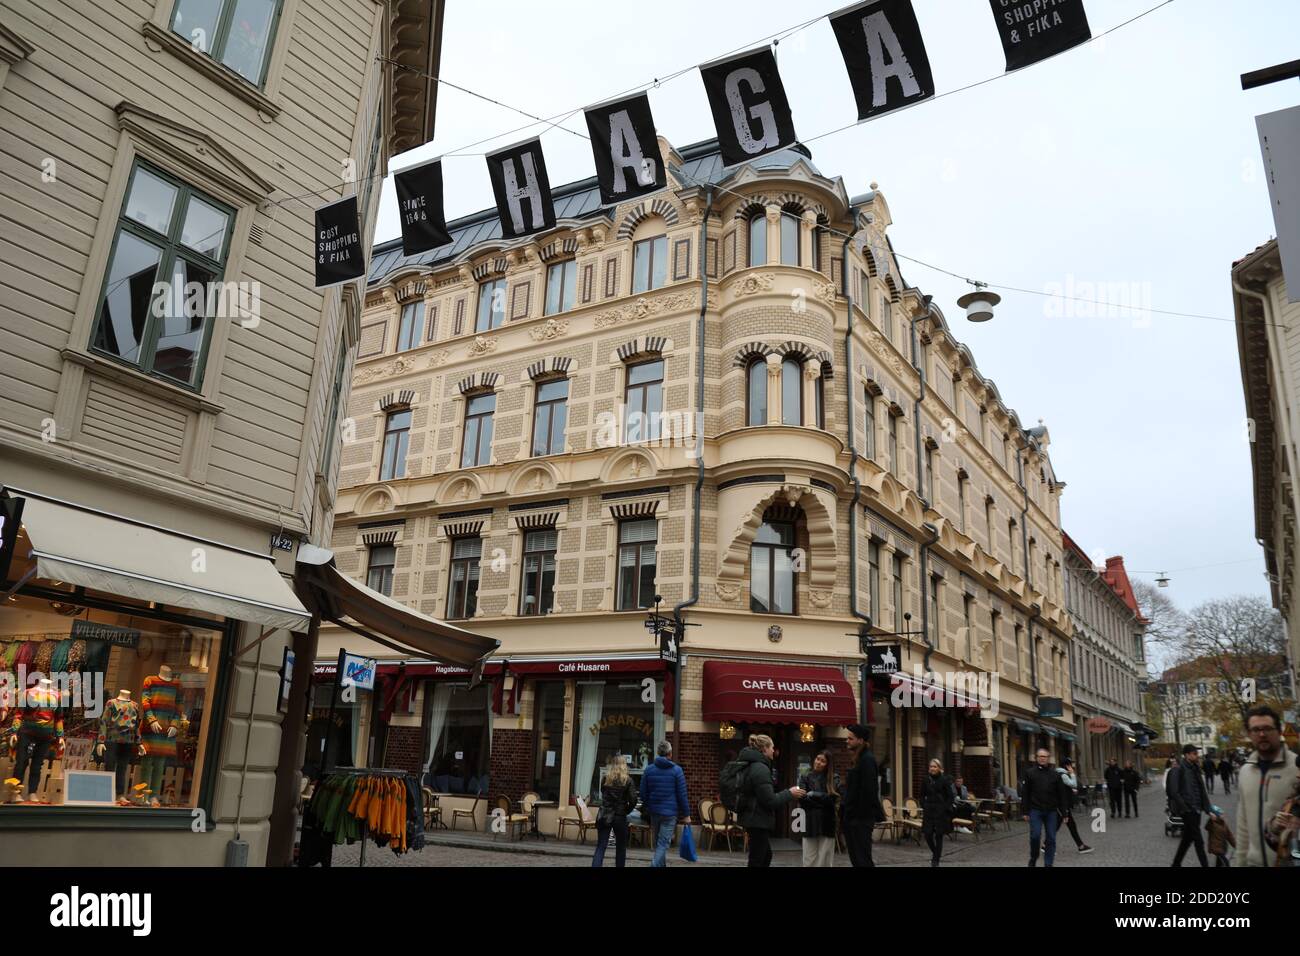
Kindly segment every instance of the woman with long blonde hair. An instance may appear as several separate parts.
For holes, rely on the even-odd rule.
[[[614,833],[616,845],[616,867],[621,868],[625,866],[629,830],[626,816],[636,807],[638,796],[622,754],[616,753],[608,757],[602,781],[600,809],[597,819],[597,839],[592,865],[597,868],[602,867],[611,829]]]
[[[748,863],[749,867],[767,867],[771,865],[772,852],[770,844],[771,831],[775,828],[776,811],[794,800],[805,796],[805,791],[797,786],[778,792],[774,791],[771,761],[775,748],[772,738],[766,735],[756,734],[749,737],[748,746],[740,752],[738,760],[746,764],[741,789],[741,809],[738,820],[748,835],[749,854]]]

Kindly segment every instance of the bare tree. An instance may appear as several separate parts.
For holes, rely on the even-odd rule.
[[[1174,603],[1164,591],[1146,581],[1137,580],[1132,582],[1133,592],[1143,617],[1149,622],[1146,627],[1146,637],[1149,641],[1168,648],[1172,648],[1181,645],[1186,616]]]

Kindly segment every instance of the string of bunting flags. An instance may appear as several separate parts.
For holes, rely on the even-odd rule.
[[[923,35],[910,0],[863,0],[828,16],[846,68],[860,123],[918,103],[936,95]],[[767,45],[699,65],[724,164],[728,168],[798,143],[795,124],[772,48]],[[584,110],[602,203],[611,206],[667,189],[667,174],[659,157],[656,129],[647,93],[643,92],[594,105]],[[988,0],[1006,60],[1006,72],[1017,71],[1087,42],[1092,36],[1082,0]],[[554,228],[556,220],[540,137],[536,137],[487,153],[485,158],[504,237],[511,240]],[[426,252],[451,242],[444,213],[442,162],[441,157],[394,173],[404,255]],[[354,281],[366,274],[366,250],[362,247],[357,196],[353,195],[315,209],[316,250],[315,287],[322,288]]]

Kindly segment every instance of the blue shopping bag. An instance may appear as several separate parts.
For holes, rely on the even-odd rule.
[[[684,827],[679,844],[679,854],[682,859],[689,862],[696,862],[698,858],[693,838],[692,827],[688,825]]]

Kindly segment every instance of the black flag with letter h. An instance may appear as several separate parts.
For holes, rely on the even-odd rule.
[[[843,56],[857,105],[859,121],[892,111],[933,96],[934,85],[922,35],[910,0],[867,0],[832,15],[830,22]]]
[[[553,228],[555,224],[555,214],[540,139],[536,138],[504,148],[487,155],[486,160],[505,239],[512,239]]]
[[[796,139],[792,114],[779,74],[775,57],[770,48],[765,47],[700,66],[700,70],[718,135],[724,166],[732,166],[794,144]]]
[[[610,205],[647,195],[665,189],[667,185],[666,174],[659,150],[656,131],[647,94],[639,95],[591,107],[585,113],[603,204]]]

